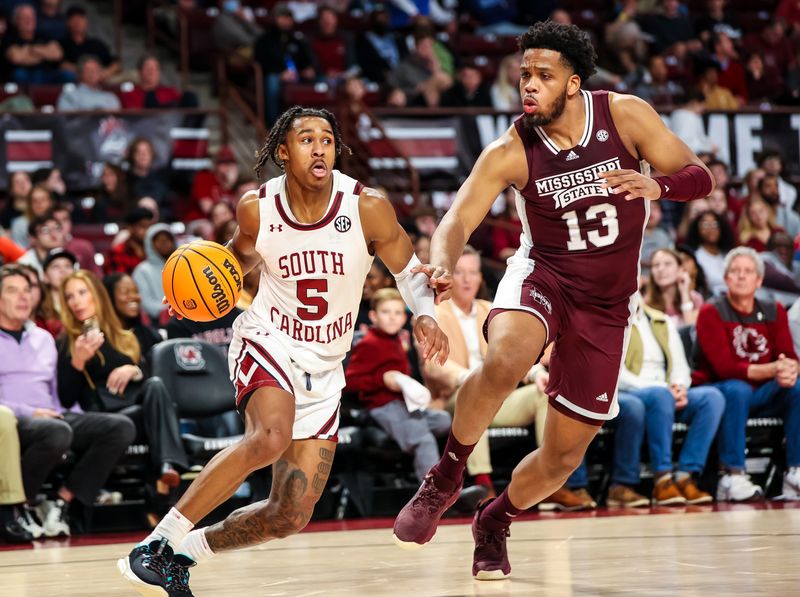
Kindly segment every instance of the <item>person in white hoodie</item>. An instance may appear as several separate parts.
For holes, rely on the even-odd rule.
[[[176,248],[175,238],[167,224],[157,223],[149,227],[145,236],[144,247],[146,259],[134,268],[132,276],[138,288],[142,300],[141,305],[143,310],[154,323],[158,322],[162,312],[167,308],[162,302],[164,295],[162,280],[162,271],[167,259]]]

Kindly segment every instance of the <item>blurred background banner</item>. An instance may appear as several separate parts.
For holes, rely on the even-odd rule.
[[[443,170],[457,177],[466,177],[482,150],[509,127],[518,115],[483,110],[447,115],[441,109],[428,118],[415,114],[408,116],[396,111],[382,111],[381,121],[388,137],[408,156],[412,164],[421,171]],[[766,150],[778,150],[783,154],[788,175],[800,175],[800,114],[786,111],[764,111],[766,112],[710,113],[703,116],[706,133],[719,147],[717,157],[730,165],[734,176],[743,176],[755,166],[758,154]],[[374,134],[370,141],[373,168],[388,168],[392,154],[384,138]],[[670,114],[662,112],[662,116],[669,125]]]
[[[31,113],[23,114],[7,114],[0,118],[0,137],[3,141],[0,151],[0,189],[7,189],[8,174],[17,171],[33,172],[40,168],[58,168],[63,174],[66,184],[71,188],[89,189],[97,186],[104,162],[122,165],[126,160],[126,149],[135,138],[145,138],[151,141],[155,150],[154,168],[171,167],[178,170],[202,170],[211,166],[208,151],[209,130],[205,127],[184,126],[185,115],[179,112],[149,113],[145,114],[114,113],[56,114]]]

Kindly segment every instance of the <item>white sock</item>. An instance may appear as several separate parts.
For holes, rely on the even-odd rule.
[[[155,540],[166,539],[174,551],[184,538],[194,526],[194,523],[180,513],[177,509],[173,507],[150,534],[140,544],[148,544]]]
[[[691,473],[690,473],[683,471],[677,471],[674,476],[676,481],[680,482],[687,478],[691,477]]]
[[[205,536],[205,528],[194,530],[187,534],[180,546],[175,551],[183,554],[189,557],[196,562],[206,561],[216,555],[209,546]]]

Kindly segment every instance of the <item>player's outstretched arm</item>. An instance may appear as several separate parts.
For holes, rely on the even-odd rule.
[[[259,199],[257,191],[251,191],[243,195],[237,206],[237,218],[238,226],[235,231],[232,239],[226,246],[232,252],[239,262],[242,269],[242,275],[246,275],[250,271],[258,264],[260,257],[256,251],[256,242],[258,235],[260,223],[259,204]]]
[[[683,201],[709,196],[714,187],[714,178],[706,166],[683,141],[666,126],[657,112],[648,104],[639,98],[632,95],[610,94],[610,106],[613,119],[623,141],[634,154],[645,160],[663,175],[655,178],[643,175],[633,170],[614,170],[600,174],[605,179],[604,188],[611,188],[613,193],[625,193],[625,199],[653,199],[666,198]]]
[[[469,176],[459,189],[455,201],[443,218],[432,238],[430,267],[423,270],[430,277],[432,286],[439,291],[437,302],[449,297],[451,283],[450,275],[468,239],[485,217],[497,197],[511,184],[521,189],[527,181],[528,169],[523,145],[513,125],[505,134],[486,147],[479,157]]]
[[[407,304],[416,317],[414,328],[414,334],[422,349],[422,357],[425,361],[435,358],[440,365],[445,362],[449,354],[449,341],[436,322],[433,292],[427,285],[427,277],[420,273],[414,273],[413,269],[420,264],[414,253],[410,239],[397,220],[396,214],[393,207],[386,197],[376,190],[365,187],[360,196],[359,211],[366,242],[371,250],[378,255],[395,277],[398,289]]]

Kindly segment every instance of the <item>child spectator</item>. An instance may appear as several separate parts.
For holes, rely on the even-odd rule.
[[[405,305],[399,291],[390,287],[377,291],[372,297],[369,317],[373,324],[361,341],[354,346],[346,371],[347,389],[358,392],[359,398],[369,410],[372,417],[400,447],[404,452],[413,454],[415,472],[419,481],[423,480],[431,467],[440,459],[436,438],[446,436],[450,429],[451,417],[446,411],[427,409],[431,399],[430,390],[410,376],[410,364],[398,334],[406,322]]]

